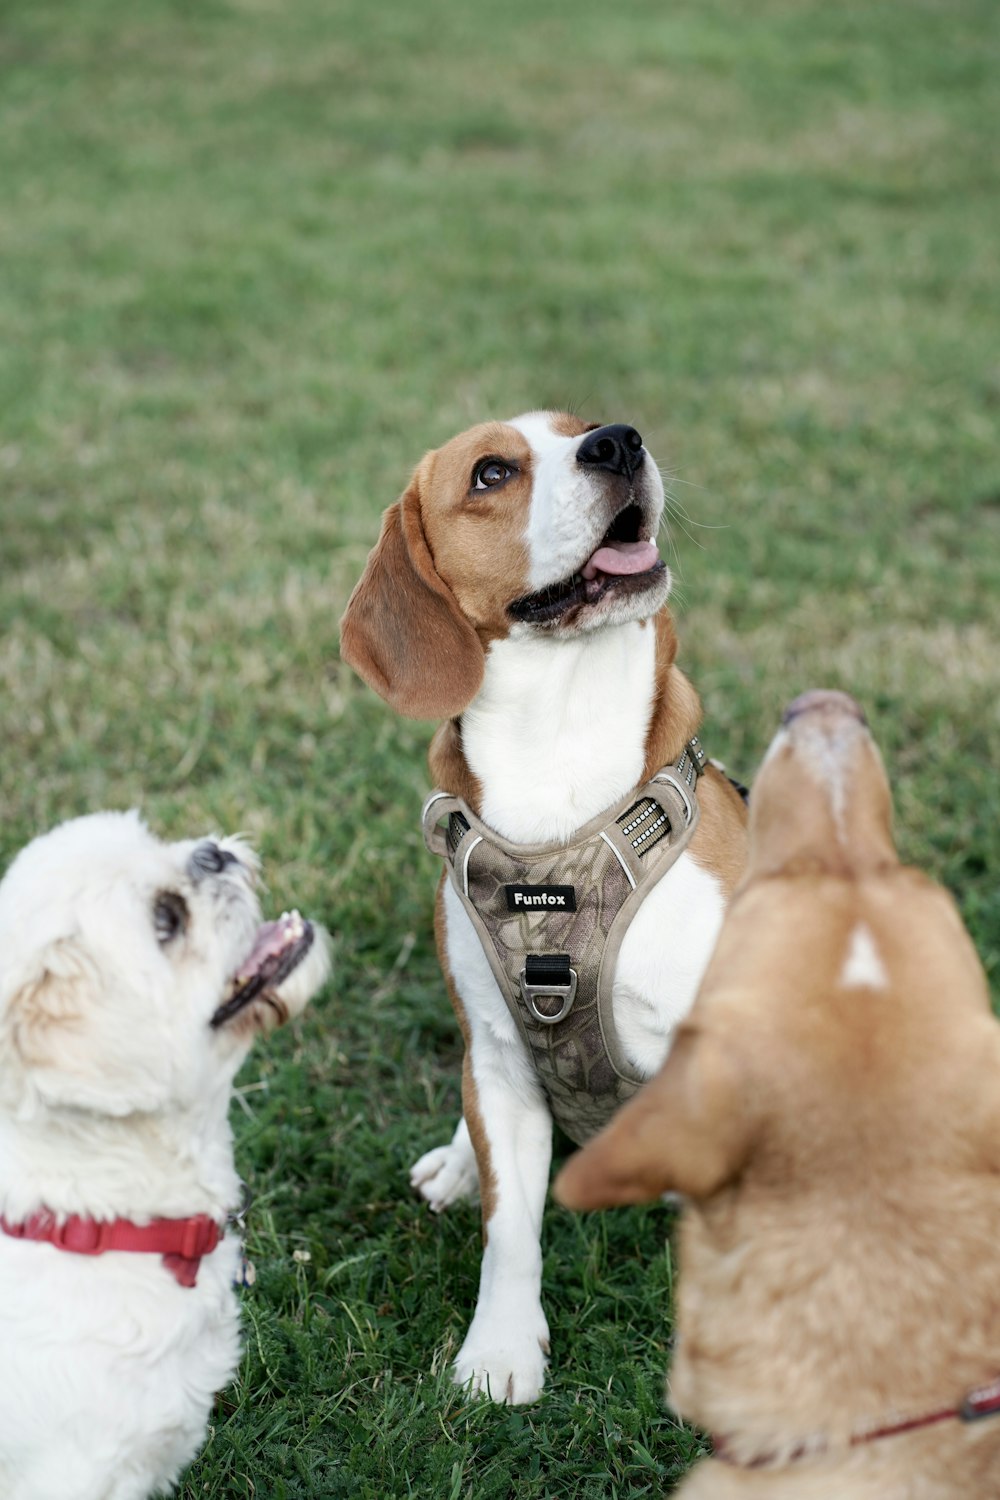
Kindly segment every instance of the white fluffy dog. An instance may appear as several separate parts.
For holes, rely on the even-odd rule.
[[[227,1117],[232,1080],[256,1033],[301,1010],[329,972],[326,935],[294,914],[262,926],[253,887],[257,859],[238,838],[162,844],[134,813],[102,813],[68,822],[31,843],[14,861],[0,886],[0,1491],[4,1500],[139,1500],[169,1487],[203,1441],[213,1394],[232,1377],[239,1355],[239,1305],[232,1285],[240,1263],[240,1242],[223,1227],[241,1198]]]

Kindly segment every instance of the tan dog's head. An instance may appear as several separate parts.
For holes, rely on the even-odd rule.
[[[470,704],[482,682],[485,649],[492,640],[518,633],[570,634],[652,615],[668,597],[670,579],[653,543],[663,508],[663,484],[635,429],[623,424],[596,427],[564,413],[534,412],[509,421],[480,424],[424,456],[401,499],[385,512],[381,534],[341,621],[341,654],[399,712],[416,717],[452,717]]]
[[[754,784],[750,801],[751,852],[744,882],[735,896],[693,1010],[661,1071],[559,1174],[554,1195],[568,1207],[587,1208],[649,1200],[670,1189],[706,1201],[736,1185],[789,1199],[819,1181],[848,1195],[856,1186],[861,1159],[869,1179],[899,1180],[939,1158],[963,1159],[967,1147],[947,1125],[953,1111],[964,1136],[986,1138],[999,1122],[1000,1079],[977,1094],[974,1081],[998,1045],[985,977],[950,896],[917,871],[900,866],[892,839],[890,794],[881,760],[857,703],[841,692],[811,692],[791,703]]]
[[[195,1100],[231,1076],[256,1032],[303,1008],[328,971],[327,938],[296,914],[262,925],[254,889],[257,860],[242,840],[209,838],[166,845],[153,836],[135,813],[101,813],[73,820],[34,840],[14,861],[0,885],[0,1105],[18,1113],[40,1106],[122,1116]]]

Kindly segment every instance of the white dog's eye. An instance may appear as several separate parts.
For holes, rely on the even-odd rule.
[[[518,471],[505,461],[493,457],[479,462],[473,472],[471,489],[475,491],[481,491],[503,484]]]
[[[160,943],[166,945],[187,929],[189,915],[187,903],[180,893],[169,891],[159,893],[156,898],[153,909],[154,923],[157,939]]]

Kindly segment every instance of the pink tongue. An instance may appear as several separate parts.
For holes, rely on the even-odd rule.
[[[582,567],[582,575],[585,580],[593,579],[599,572],[611,575],[635,574],[649,571],[659,559],[657,548],[652,541],[618,542],[600,547]]]
[[[237,971],[235,979],[243,980],[255,974],[265,959],[281,952],[287,943],[284,921],[269,921],[259,925],[252,949]]]

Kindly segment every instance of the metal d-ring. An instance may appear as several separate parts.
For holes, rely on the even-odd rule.
[[[520,976],[520,986],[522,995],[532,1015],[540,1022],[547,1025],[553,1025],[565,1019],[571,1010],[577,993],[577,972],[570,967],[568,983],[554,982],[550,980],[532,984],[526,978],[526,969],[522,969]],[[548,1015],[537,1007],[536,1000],[543,997],[559,998],[562,1002],[559,1011]]]

